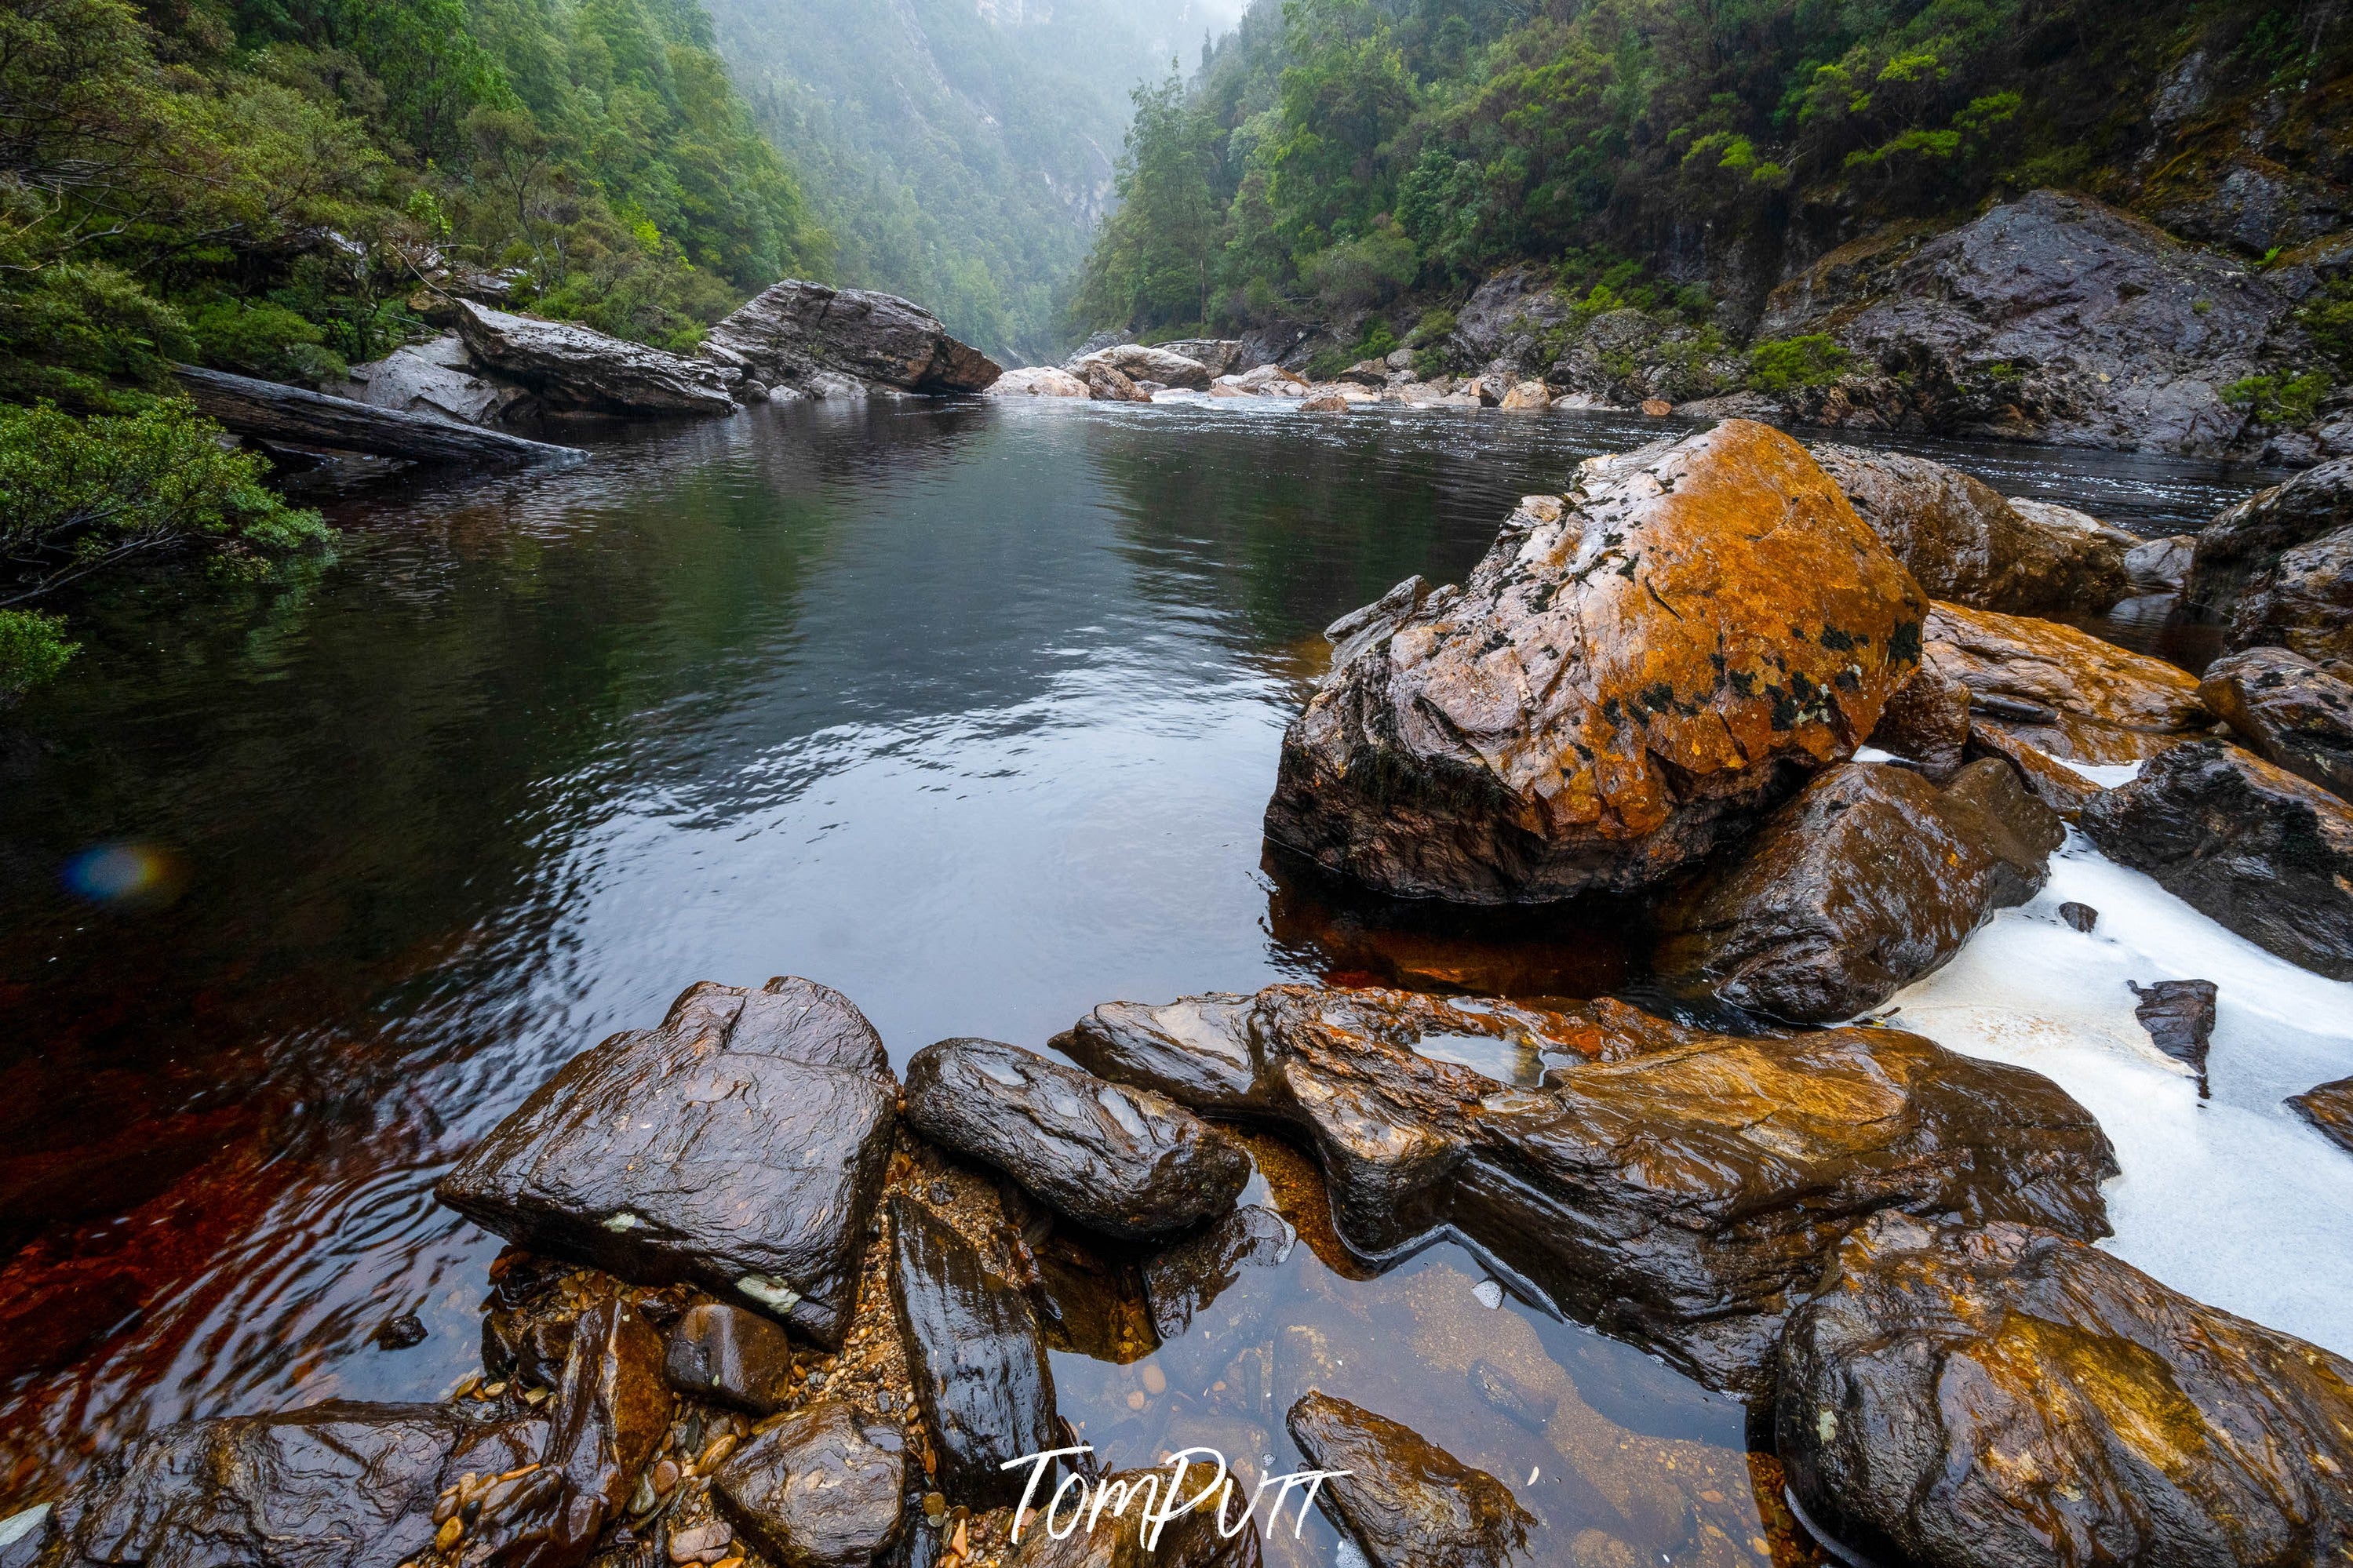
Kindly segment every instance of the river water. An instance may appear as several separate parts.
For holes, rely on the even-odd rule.
[[[919,405],[762,409],[711,426],[590,432],[595,461],[563,473],[389,483],[331,504],[343,542],[290,584],[139,580],[74,605],[87,649],[61,682],[0,722],[0,1501],[53,1495],[97,1447],[160,1420],[352,1398],[433,1398],[478,1363],[478,1306],[497,1243],[431,1203],[431,1179],[565,1058],[615,1029],[649,1025],[688,982],[808,974],[851,995],[901,1059],[934,1037],[980,1034],[1036,1048],[1093,1005],[1319,977],[1590,996],[1631,976],[1607,916],[1450,918],[1354,900],[1265,857],[1258,828],[1282,731],[1323,661],[1320,627],[1411,574],[1458,579],[1522,493],[1560,489],[1577,458],[1657,437],[1659,423],[1608,415],[1364,414],[1329,420],[1262,406]],[[1273,1336],[1314,1331],[1360,1367],[1356,1396],[1503,1476],[1567,1536],[1592,1529],[1679,1561],[1754,1560],[1774,1523],[1751,1490],[1742,1413],[1634,1353],[1513,1300],[1489,1308],[1473,1259],[1443,1247],[1377,1280],[1309,1247],[1220,1306]],[[1929,448],[2005,489],[2081,505],[2149,535],[2194,527],[2265,477],[2154,458],[1972,446]],[[1190,1432],[1257,1462],[1288,1455],[1279,1421],[1222,1408],[1181,1369],[1166,1399],[1130,1367],[1057,1356],[1065,1408],[1138,1464]],[[1479,1362],[1560,1403],[1541,1434],[1502,1420],[1465,1383]],[[430,1337],[400,1352],[367,1342],[385,1316],[415,1309]],[[1314,1521],[1285,1561],[1333,1562],[1330,1533]]]

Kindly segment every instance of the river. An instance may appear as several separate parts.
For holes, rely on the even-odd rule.
[[[1660,424],[1625,416],[1386,413],[1323,419],[1270,407],[880,404],[758,409],[721,424],[590,432],[595,461],[562,473],[389,482],[329,504],[341,544],[286,583],[136,579],[73,605],[87,650],[60,682],[0,721],[0,982],[7,1093],[0,1102],[0,1458],[11,1499],[51,1496],[99,1447],[163,1419],[353,1398],[434,1398],[478,1363],[478,1307],[498,1243],[432,1204],[431,1179],[563,1061],[614,1029],[650,1025],[688,982],[808,974],[854,998],[900,1059],[934,1037],[983,1035],[1036,1048],[1094,1004],[1330,977],[1590,996],[1631,975],[1608,915],[1450,918],[1352,900],[1266,858],[1258,829],[1282,728],[1322,663],[1321,626],[1409,574],[1459,578],[1522,493],[1560,489],[1577,458],[1655,438]],[[1703,1535],[1749,1555],[1772,1522],[1751,1496],[1742,1412],[1637,1354],[1514,1300],[1489,1308],[1475,1259],[1445,1246],[1378,1279],[1309,1246],[1227,1303],[1271,1333],[1320,1331],[1361,1368],[1360,1397],[1518,1485],[1556,1526],[1592,1517],[1683,1561]],[[2266,477],[2187,462],[2028,447],[1923,445],[2004,489],[2080,505],[2148,535],[2194,527]],[[1140,1370],[1058,1354],[1065,1411],[1132,1454],[1184,1436],[1282,1460],[1281,1425],[1144,1389]],[[1547,1436],[1504,1422],[1473,1397],[1463,1366],[1483,1359],[1562,1402]],[[430,1331],[413,1350],[375,1349],[375,1326],[414,1309]],[[1311,1521],[1296,1561],[1334,1561],[1322,1521]]]

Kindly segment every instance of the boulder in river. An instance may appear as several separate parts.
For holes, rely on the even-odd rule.
[[[1975,717],[1998,725],[2052,757],[2089,764],[2115,764],[2144,760],[2211,728],[2213,718],[2200,700],[2198,680],[2175,665],[2118,647],[2060,623],[1937,603],[1926,617],[1926,662],[1939,673],[1968,687]]]
[[[2243,743],[2273,763],[2353,802],[2353,685],[2321,669],[2310,660],[2284,647],[2256,647],[2225,657],[2209,668],[2200,688],[2202,703],[2229,724]]]
[[[904,1513],[904,1442],[895,1427],[863,1422],[855,1407],[839,1401],[821,1399],[762,1431],[720,1467],[711,1481],[713,1504],[769,1561],[794,1568],[868,1568],[900,1532]]]
[[[1329,627],[1334,665],[1287,732],[1266,833],[1331,870],[1393,894],[1479,903],[1535,902],[1649,883],[1695,859],[1821,767],[1846,759],[1875,726],[1887,698],[1916,668],[1926,605],[1915,583],[1800,446],[1770,427],[1736,419],[1679,442],[1586,461],[1569,495],[1525,500],[1463,586],[1431,589],[1416,577]]]
[[[2300,1096],[2292,1097],[2287,1103],[2315,1128],[2348,1152],[2353,1153],[2353,1077],[2320,1085]]]
[[[2287,552],[2353,525],[2353,457],[2318,465],[2225,510],[2197,536],[2195,554],[2182,590],[2184,600],[2215,620],[2231,620],[2249,583],[2273,566]]]
[[[2165,888],[2221,923],[2284,959],[2334,979],[2353,979],[2353,805],[2236,746],[2206,741],[2176,747],[2150,763],[2135,780],[2091,801],[2078,818],[2084,830],[2110,859],[2153,876]]]
[[[1007,1044],[977,1039],[954,1039],[926,1047],[907,1063],[904,1106],[909,1123],[932,1141],[1003,1172],[1044,1205],[1092,1229],[1139,1240],[1183,1230],[1229,1208],[1249,1180],[1251,1164],[1240,1146],[1162,1094],[1106,1082]]]
[[[892,1284],[911,1382],[937,1458],[939,1485],[951,1500],[979,1510],[1016,1502],[1022,1489],[1023,1472],[1000,1468],[1014,1459],[1064,1446],[1049,1357],[1029,1300],[1018,1288],[988,1272],[976,1249],[921,1204],[896,1194],[888,1205],[893,1251]]]
[[[856,1282],[861,1235],[878,1200],[889,1149],[896,1089],[879,1036],[845,996],[806,979],[778,978],[758,992],[705,983],[688,988],[658,1031],[621,1033],[574,1059],[495,1129],[435,1189],[441,1201],[491,1230],[538,1252],[577,1259],[629,1279],[686,1280],[767,1311],[824,1344],[839,1343]]]
[[[1202,364],[1212,377],[1223,377],[1240,371],[1247,363],[1244,342],[1240,340],[1172,340],[1156,346],[1163,351]]]
[[[790,1393],[795,1363],[786,1331],[763,1315],[723,1302],[702,1302],[689,1309],[670,1330],[666,1345],[664,1373],[671,1386],[679,1392],[765,1416],[782,1406]]]
[[[2027,791],[2009,762],[1987,757],[1964,767],[1947,789],[1899,766],[1850,763],[1827,771],[1771,815],[1747,842],[1664,905],[1653,967],[1662,977],[1695,985],[1744,1010],[1796,1023],[1827,1023],[1865,1013],[1948,961],[1996,910],[2026,902],[2039,891],[2064,832],[2058,816]]]
[[[1451,1226],[1580,1320],[1655,1352],[1711,1387],[1754,1391],[1765,1383],[1782,1316],[1807,1291],[1839,1239],[1882,1207],[1955,1217],[2031,1220],[2090,1239],[2107,1232],[2099,1183],[2116,1171],[2111,1147],[2088,1112],[2040,1074],[1957,1055],[1914,1035],[1869,1027],[1751,1039],[1704,1033],[1607,1001],[1560,1012],[1387,991],[1274,986],[1253,997],[1210,994],[1156,1008],[1122,1003],[1101,1005],[1056,1044],[1103,1077],[1157,1089],[1205,1113],[1282,1126],[1303,1137],[1323,1163],[1338,1234],[1360,1258],[1394,1259]]]
[[[1096,401],[1149,403],[1153,395],[1139,386],[1116,367],[1106,363],[1097,362],[1085,366],[1084,374],[1090,398]]]
[[[1774,1414],[1778,1449],[1793,1493],[1814,1525],[1867,1560],[1931,1568],[2014,1568],[2021,1563],[2138,1564],[2152,1568],[2235,1568],[2336,1562],[2353,1549],[2353,1362],[2186,1298],[2108,1253],[2028,1226],[1942,1226],[1888,1213],[1848,1239],[1819,1296],[1791,1315]]]
[[[704,342],[712,355],[741,363],[763,384],[802,387],[828,374],[915,394],[942,395],[986,392],[1003,373],[993,360],[952,337],[934,315],[906,300],[882,293],[788,279],[773,285],[712,329]]]
[[[1939,784],[1949,782],[1964,764],[1970,728],[1970,693],[1959,680],[1925,665],[1888,700],[1870,737],[1870,744],[1915,764],[1926,778]]]
[[[2128,591],[2123,556],[2135,540],[2082,513],[2057,507],[2025,510],[1978,479],[1927,459],[1894,452],[1819,442],[1810,450],[1870,525],[1931,596],[1979,608],[2014,613],[2052,608],[2106,609]]]
[[[1005,372],[987,390],[987,395],[999,398],[1033,397],[1084,399],[1091,397],[1090,387],[1085,380],[1064,370],[1052,367],[1029,367]]]
[[[1406,1426],[1335,1396],[1312,1391],[1291,1406],[1285,1426],[1311,1468],[1343,1472],[1325,1481],[1317,1501],[1374,1568],[1506,1568],[1538,1562],[1528,1538],[1539,1522],[1497,1478],[1466,1465]]]
[[[2136,1016],[2159,1051],[2191,1068],[2196,1078],[2200,1098],[2211,1098],[2207,1068],[2212,1032],[2217,1023],[2218,987],[2213,982],[2195,979],[2158,981],[2147,986],[2130,984],[2137,999]]]
[[[1552,405],[1552,395],[1542,381],[1527,380],[1514,384],[1503,397],[1500,406],[1503,411],[1546,412]]]
[[[237,1563],[257,1568],[388,1568],[429,1552],[438,1528],[433,1516],[448,1460],[470,1426],[452,1405],[363,1404],[338,1400],[278,1415],[198,1420],[152,1430],[103,1457],[58,1509],[57,1525],[77,1558],[85,1563],[158,1565]]]
[[[2310,542],[2291,548],[2250,581],[2232,618],[2230,637],[2233,647],[2280,645],[2317,661],[2353,665],[2353,525]]]
[[[1208,390],[1213,378],[1211,371],[1204,364],[1168,349],[1130,343],[1100,350],[1073,360],[1065,367],[1075,375],[1088,376],[1092,366],[1105,365],[1132,381],[1152,381],[1163,386],[1199,391]]]
[[[658,413],[732,414],[734,410],[733,374],[709,361],[691,360],[575,325],[510,314],[460,300],[457,304],[458,331],[474,363],[531,390],[550,408],[637,414]]]
[[[2124,566],[2132,589],[2144,594],[2180,594],[2194,557],[2199,536],[2193,534],[2182,534],[2139,542],[2126,552]]]

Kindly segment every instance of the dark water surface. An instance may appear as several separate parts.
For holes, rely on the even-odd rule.
[[[1319,628],[1410,574],[1459,578],[1522,492],[1560,489],[1577,458],[1656,437],[1658,423],[1614,416],[1361,416],[1324,422],[1278,410],[876,405],[868,409],[762,410],[721,424],[612,435],[589,466],[561,474],[396,485],[334,504],[342,548],[290,587],[155,580],[75,606],[86,650],[62,682],[0,722],[0,1500],[52,1495],[97,1447],[160,1420],[353,1398],[435,1397],[478,1363],[478,1307],[495,1242],[432,1205],[430,1180],[566,1058],[616,1028],[649,1025],[689,981],[804,973],[841,988],[871,1016],[898,1058],[944,1035],[985,1035],[1035,1047],[1095,1004],[1330,975],[1592,995],[1627,976],[1609,931],[1574,923],[1437,923],[1358,904],[1263,860],[1258,826],[1282,729],[1324,657]],[[1232,1299],[1288,1326],[1365,1339],[1367,1398],[1513,1481],[1587,1443],[1583,1476],[1682,1458],[1727,1551],[1750,1552],[1740,1412],[1582,1331],[1470,1299],[1478,1265],[1443,1247],[1378,1280],[1348,1279],[1302,1247],[1296,1266]],[[2257,479],[2149,459],[1970,447],[2002,489],[2086,503],[2147,533],[2198,522]],[[1539,1440],[1471,1401],[1460,1363],[1486,1358],[1587,1413]],[[1099,1430],[1129,1420],[1133,1367],[1062,1367],[1067,1409]],[[414,1350],[371,1348],[375,1325],[415,1309],[432,1332]],[[1546,1482],[1527,1495],[1549,1518],[1586,1508]],[[1175,1430],[1152,1404],[1127,1461]]]

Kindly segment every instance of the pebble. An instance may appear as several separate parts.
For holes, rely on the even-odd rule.
[[[729,1546],[733,1539],[732,1527],[722,1521],[713,1522],[673,1532],[669,1541],[668,1550],[671,1563],[681,1564],[702,1559],[704,1554]]]
[[[923,1510],[928,1519],[935,1523],[945,1517],[948,1506],[944,1495],[937,1491],[924,1493],[923,1500]]]
[[[438,1552],[446,1553],[456,1546],[463,1534],[463,1528],[458,1518],[452,1517],[442,1521],[435,1536],[435,1547]]]
[[[1492,1310],[1500,1309],[1504,1298],[1504,1292],[1501,1283],[1492,1279],[1480,1280],[1473,1288],[1474,1297],[1485,1307]]]
[[[693,1468],[698,1474],[708,1474],[726,1459],[737,1445],[737,1438],[731,1433],[723,1433],[712,1439],[694,1460]]]
[[[1167,1379],[1162,1369],[1155,1363],[1147,1363],[1142,1369],[1141,1379],[1145,1393],[1152,1396],[1156,1397],[1165,1393],[1167,1386]]]
[[[1126,1399],[1127,1406],[1133,1411],[1142,1412],[1146,1406],[1149,1400],[1141,1389],[1130,1392]]]
[[[665,1458],[655,1464],[651,1473],[651,1483],[656,1495],[666,1497],[677,1485],[681,1476],[680,1467],[672,1460]]]

